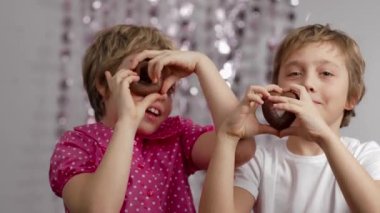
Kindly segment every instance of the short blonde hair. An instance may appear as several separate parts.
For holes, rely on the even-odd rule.
[[[96,35],[95,39],[86,51],[83,59],[82,70],[83,83],[91,105],[95,112],[95,117],[98,122],[105,114],[105,107],[103,99],[101,95],[96,88],[96,84],[103,85],[108,89],[105,77],[105,71],[109,71],[114,75],[126,56],[137,53],[146,49],[174,49],[174,43],[165,35],[157,29],[153,27],[130,25],[117,25],[103,30]]]
[[[274,68],[272,78],[272,82],[276,84],[278,83],[279,72],[283,62],[294,52],[310,43],[327,42],[332,44],[339,48],[340,52],[344,55],[346,67],[348,71],[349,81],[349,87],[347,97],[347,101],[356,101],[356,105],[360,102],[365,93],[364,75],[365,63],[360,51],[358,44],[344,32],[336,30],[332,30],[329,25],[313,24],[315,25],[309,25],[295,29],[286,36],[278,48],[274,61]],[[351,117],[355,116],[354,108],[351,110],[345,110],[343,118],[340,127],[348,126]]]

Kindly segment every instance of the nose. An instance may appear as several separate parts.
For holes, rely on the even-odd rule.
[[[316,81],[314,77],[310,74],[309,74],[305,75],[305,76],[303,80],[303,85],[309,93],[310,92],[315,92],[316,88]]]
[[[168,95],[169,94],[165,94],[161,95],[161,97],[157,100],[163,102],[167,100],[169,98]]]

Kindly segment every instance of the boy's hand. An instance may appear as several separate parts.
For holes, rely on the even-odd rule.
[[[282,92],[282,89],[276,85],[269,85],[266,87],[256,86],[252,86],[247,89],[245,96],[236,109],[226,119],[223,123],[218,133],[228,135],[226,136],[234,137],[239,139],[251,137],[260,134],[270,134],[277,135],[278,131],[270,126],[265,124],[260,124],[256,117],[256,110],[258,106],[264,103],[263,98],[266,98],[270,96],[269,92],[272,91]]]
[[[295,92],[300,96],[299,100],[282,96],[272,96],[268,98],[275,103],[274,108],[287,111],[292,112],[296,114],[296,119],[290,127],[281,131],[279,136],[282,137],[292,135],[298,136],[303,138],[309,141],[318,141],[322,138],[322,134],[330,129],[318,110],[310,95],[303,86],[294,84],[296,85],[291,85],[289,89]]]
[[[196,72],[198,64],[203,59],[208,57],[203,54],[196,52],[188,51],[166,50],[145,50],[135,55],[131,64],[132,69],[136,67],[138,63],[146,59],[150,59],[148,64],[148,69],[149,75],[153,82],[157,82],[161,78],[164,67],[169,68],[170,72],[164,80],[162,88],[160,93],[164,94],[174,85],[176,81],[193,73]]]
[[[135,122],[134,125],[138,126],[145,113],[146,109],[155,101],[161,97],[162,95],[155,93],[149,95],[145,97],[142,101],[135,103],[132,97],[129,87],[131,83],[139,80],[139,76],[134,72],[126,69],[122,69],[117,72],[113,77],[108,70],[105,74],[109,89],[110,94],[109,98],[111,104],[108,106],[112,107],[111,111],[116,111],[118,120],[122,119],[127,118],[131,121]]]

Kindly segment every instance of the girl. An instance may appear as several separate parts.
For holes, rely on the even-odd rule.
[[[60,139],[51,158],[50,177],[51,187],[56,194],[63,198],[66,210],[72,212],[195,212],[188,182],[188,176],[197,170],[207,168],[215,138],[212,126],[201,126],[179,116],[169,117],[172,107],[172,95],[176,81],[193,73],[197,75],[210,109],[214,124],[218,127],[223,117],[238,104],[235,96],[221,77],[212,61],[203,54],[195,52],[175,51],[170,40],[154,28],[126,25],[118,25],[102,31],[87,50],[83,62],[83,81],[91,104],[95,112],[97,123],[80,126],[66,132]],[[161,71],[169,67],[173,71],[164,81],[160,92],[142,96],[133,93],[129,88],[132,83],[139,81],[139,77],[134,70],[139,63],[149,58],[149,76],[156,83],[161,77]],[[240,143],[236,161],[240,163],[247,161],[253,154],[253,145],[249,139]]]

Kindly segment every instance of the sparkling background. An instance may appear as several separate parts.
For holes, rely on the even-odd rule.
[[[106,27],[121,23],[155,26],[170,36],[181,50],[196,50],[205,53],[216,63],[221,75],[239,97],[249,84],[265,84],[269,79],[274,48],[283,35],[292,28],[295,18],[294,7],[298,5],[298,1],[224,0],[213,0],[207,1],[195,0],[191,1],[177,0],[128,0],[124,1],[106,0],[83,0],[79,1],[63,0],[62,5],[63,14],[60,59],[59,95],[57,99],[58,110],[57,115],[57,135],[59,135],[70,126],[70,120],[80,112],[86,111],[86,122],[94,122],[94,113],[89,105],[82,89],[74,84],[81,84],[80,67],[77,66],[75,59],[80,58],[84,50],[92,40],[96,32]],[[175,97],[173,114],[180,114],[202,124],[211,122],[206,103],[196,77],[192,76],[181,81]],[[76,96],[79,92],[83,94],[83,104],[79,104]],[[73,102],[75,102],[75,110],[73,110]],[[85,109],[77,108],[82,105]],[[79,11],[73,10],[80,7]],[[76,49],[79,45],[82,49]]]

